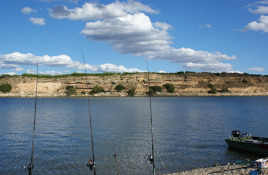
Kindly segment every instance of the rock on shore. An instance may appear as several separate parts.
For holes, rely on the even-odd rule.
[[[243,165],[239,165],[233,164],[234,165],[228,164],[227,165],[223,165],[205,168],[200,168],[192,170],[177,173],[165,174],[168,175],[247,175],[257,173],[257,168],[256,164],[254,165],[247,164]],[[261,170],[260,174],[264,175],[268,175],[268,168],[264,169],[261,169]]]

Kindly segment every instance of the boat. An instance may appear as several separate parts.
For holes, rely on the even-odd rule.
[[[246,151],[259,154],[259,155],[268,156],[268,138],[251,136],[251,134],[246,134],[248,133],[243,134],[238,130],[234,130],[229,138],[225,139],[226,143],[230,146],[229,147],[237,148]]]

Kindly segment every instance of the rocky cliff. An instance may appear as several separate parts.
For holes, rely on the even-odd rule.
[[[174,93],[169,93],[163,88],[163,92],[157,92],[157,96],[200,96],[217,95],[221,96],[223,95],[228,96],[235,95],[233,96],[264,95],[268,95],[268,76],[257,76],[245,74],[237,74],[223,73],[219,74],[207,73],[196,73],[174,74],[160,74],[150,73],[150,86],[162,86],[167,83],[172,83],[175,87]],[[38,87],[38,96],[66,96],[65,91],[67,86],[74,86],[77,90],[77,96],[85,96],[88,94],[83,94],[89,92],[97,85],[104,88],[105,93],[96,94],[93,96],[128,96],[127,91],[131,88],[136,88],[136,96],[145,96],[149,85],[148,73],[137,73],[135,74],[116,74],[108,76],[96,76],[92,75],[84,76],[70,76],[62,78],[38,78],[37,89]],[[12,85],[12,89],[10,93],[0,93],[0,97],[10,96],[21,97],[31,97],[35,96],[36,82],[36,77],[23,77],[25,76],[7,77],[4,76],[0,78],[0,85],[3,84],[8,83]],[[122,92],[117,92],[115,88],[119,83],[126,87]],[[215,94],[207,93],[210,91],[209,84],[212,84],[218,92]],[[229,92],[220,92],[224,88],[228,88]]]

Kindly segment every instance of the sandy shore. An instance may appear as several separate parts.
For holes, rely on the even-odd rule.
[[[255,164],[248,164],[240,165],[232,164],[228,164],[226,165],[222,165],[206,168],[200,168],[192,170],[177,173],[167,174],[165,175],[247,175],[251,174],[253,175],[258,174],[257,167],[257,165]],[[261,169],[260,174],[263,175],[268,175],[268,168],[264,169]]]

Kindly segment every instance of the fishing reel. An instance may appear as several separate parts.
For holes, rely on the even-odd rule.
[[[32,171],[33,167],[34,169],[34,164],[33,166],[31,163],[26,166],[22,166],[23,169],[25,169],[25,171]]]
[[[86,163],[87,167],[89,167],[91,171],[94,167],[95,169],[95,162],[94,162],[91,160],[89,160],[87,164]]]
[[[147,161],[150,161],[150,163],[153,163],[154,158],[153,155],[147,155],[147,157],[143,157],[147,159]]]

